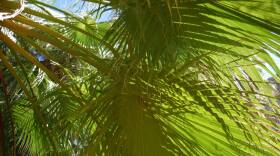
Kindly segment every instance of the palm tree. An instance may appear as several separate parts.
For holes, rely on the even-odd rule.
[[[268,72],[279,82],[280,69],[272,57],[280,57],[280,19],[279,2],[275,0],[243,1],[237,0],[80,0],[79,5],[93,6],[86,17],[81,17],[38,0],[26,0],[24,10],[18,10],[18,15],[0,21],[1,97],[0,138],[0,155],[130,155],[135,156],[196,155],[280,155],[278,125],[264,116],[270,114],[279,117],[279,109],[270,84],[263,79],[260,70]],[[11,14],[22,5],[14,1],[5,0],[0,2],[0,9]],[[104,22],[97,21],[105,12],[113,14],[115,18]],[[64,16],[59,18],[52,15],[53,11]],[[268,104],[273,111],[267,111],[263,108]]]

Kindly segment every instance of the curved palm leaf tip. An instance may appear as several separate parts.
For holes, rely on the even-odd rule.
[[[24,11],[25,5],[24,0],[20,0],[20,8],[15,10],[13,13],[9,13],[5,12],[0,13],[0,21],[1,21],[14,18],[15,17],[22,13],[23,9]]]
[[[1,56],[6,75],[10,74],[14,79],[8,86],[10,91],[12,108],[12,118],[6,115],[14,126],[10,126],[16,137],[6,137],[4,141],[15,139],[17,152],[33,155],[65,154],[88,155],[279,155],[279,106],[276,102],[277,98],[273,96],[270,84],[263,79],[260,71],[268,72],[279,82],[279,67],[272,57],[279,57],[280,30],[278,9],[280,5],[274,0],[253,2],[235,1],[199,1],[167,0],[163,1],[149,0],[114,0],[110,1],[88,0],[86,2],[96,4],[92,12],[98,15],[109,10],[117,15],[115,20],[103,23],[93,22],[90,15],[83,19],[47,4],[38,1],[28,0],[28,4],[33,7],[26,8],[20,16],[0,22]],[[0,3],[1,10],[14,10],[18,6],[9,0]],[[51,15],[50,9],[60,12],[65,18],[57,18]],[[39,54],[50,60],[47,64],[36,59]],[[5,153],[11,153],[16,148],[12,147]],[[268,9],[273,12],[266,14]]]

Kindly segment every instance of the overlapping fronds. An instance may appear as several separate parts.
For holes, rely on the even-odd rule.
[[[7,116],[13,123],[10,128],[15,137],[6,137],[16,143],[17,152],[33,155],[129,155],[138,156],[161,155],[275,155],[280,155],[279,138],[279,105],[270,83],[263,78],[263,71],[275,79],[275,83],[279,82],[279,65],[276,61],[280,54],[280,25],[279,2],[275,0],[246,1],[238,0],[122,0],[84,0],[94,4],[89,14],[82,18],[40,1],[28,0],[28,5],[22,14],[12,19],[1,21],[0,41],[1,45],[0,58],[6,74],[12,76],[13,80],[9,87],[17,86],[11,94],[16,97],[10,100],[11,108],[1,107],[3,113],[8,110],[12,117]],[[114,13],[116,18],[101,23],[91,15],[101,15],[105,12]],[[9,1],[0,2],[0,9],[9,11],[17,9],[17,3]],[[52,11],[61,14],[61,18],[52,15]]]

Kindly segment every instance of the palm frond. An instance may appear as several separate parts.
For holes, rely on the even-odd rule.
[[[268,72],[278,83],[280,79],[279,65],[274,58],[279,58],[280,32],[278,9],[279,3],[275,0],[246,2],[241,0],[222,0],[218,1],[206,0],[167,0],[163,1],[149,0],[113,0],[109,1],[97,0],[84,0],[96,6],[91,11],[99,16],[106,12],[114,13],[116,18],[106,22],[99,22],[89,13],[87,17],[82,18],[48,4],[39,1],[29,0],[28,5],[20,16],[0,22],[0,40],[3,45],[0,52],[1,63],[6,67],[18,86],[15,90],[16,99],[11,100],[12,105],[11,109],[15,127],[17,149],[24,153],[32,155],[140,155],[275,155],[279,155],[279,106],[270,83],[263,78],[262,71]],[[0,3],[0,8],[4,10],[15,10],[17,6],[16,2],[6,1]],[[54,17],[48,10],[54,10],[65,16],[62,18]],[[25,66],[36,69],[36,73],[30,74]],[[45,58],[44,62],[37,58],[37,54]],[[32,54],[32,50],[36,50],[36,55]]]

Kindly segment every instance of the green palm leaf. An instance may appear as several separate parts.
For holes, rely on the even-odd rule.
[[[1,63],[7,68],[6,73],[14,78],[13,84],[19,85],[10,93],[18,98],[10,100],[14,125],[10,130],[15,132],[16,137],[5,137],[6,146],[9,139],[15,141],[17,146],[4,151],[7,153],[16,148],[18,153],[37,155],[151,155],[279,155],[279,105],[270,84],[263,78],[262,71],[268,73],[279,83],[279,63],[274,59],[279,57],[280,28],[279,23],[279,4],[277,0],[247,2],[239,0],[232,1],[226,0],[217,1],[207,0],[167,0],[163,1],[149,0],[113,0],[109,1],[97,0],[79,1],[77,5],[91,3],[93,7],[84,19],[49,4],[33,0],[27,0],[28,5],[22,13],[14,18],[0,22]],[[11,12],[17,8],[17,3],[3,0],[0,4],[0,9]],[[99,22],[91,14],[100,15],[107,12],[114,14],[116,18],[105,22]],[[54,17],[50,11],[59,12],[64,18]],[[38,60],[38,56],[44,56],[45,62]],[[7,115],[1,104],[1,113]],[[7,86],[12,89],[12,83]]]

